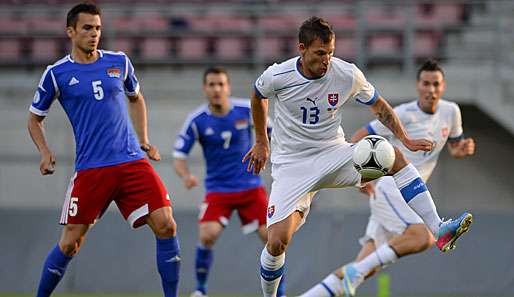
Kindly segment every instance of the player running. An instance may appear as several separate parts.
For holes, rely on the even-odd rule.
[[[335,35],[330,25],[322,19],[313,16],[302,24],[299,31],[299,44],[300,56],[271,66],[257,79],[252,97],[252,112],[256,133],[256,142],[242,161],[249,160],[248,169],[258,174],[265,165],[270,154],[270,148],[266,128],[268,97],[275,101],[274,126],[271,157],[273,182],[268,207],[268,242],[261,255],[261,283],[264,296],[276,296],[276,288],[282,276],[286,249],[294,233],[305,222],[313,195],[322,188],[339,188],[359,185],[369,181],[361,178],[351,161],[353,146],[345,141],[341,123],[342,118],[341,107],[349,98],[369,106],[376,116],[400,141],[410,151],[432,151],[433,142],[425,139],[413,139],[408,136],[397,115],[388,103],[383,99],[355,65],[333,57],[335,46]],[[443,223],[437,212],[431,196],[416,168],[411,164],[399,149],[395,147],[395,162],[390,172],[405,201],[424,221],[436,237],[454,241],[459,235],[457,229],[470,224],[471,214],[466,214],[459,220]],[[391,263],[399,257],[394,246],[382,245],[370,257],[378,253],[383,264]],[[347,274],[346,291],[352,297],[367,272],[356,271],[352,275]]]
[[[113,200],[132,229],[148,224],[156,236],[157,252],[157,264],[165,297],[178,297],[178,286],[180,262],[179,247],[169,196],[163,184],[145,156],[156,161],[160,160],[159,150],[148,141],[146,105],[130,60],[124,53],[97,50],[102,28],[99,8],[92,4],[78,4],[67,13],[67,34],[72,44],[71,53],[47,68],[40,81],[31,106],[28,124],[29,132],[41,155],[40,170],[42,175],[53,174],[56,160],[47,143],[44,133],[43,122],[54,99],[58,100],[69,118],[75,135],[76,148],[75,173],[71,179],[62,210],[60,222],[64,227],[58,243],[50,252],[45,261],[36,297],[50,296],[64,275],[68,264],[78,252],[83,244],[87,233]]]
[[[222,68],[216,67],[207,69],[203,76],[203,89],[208,101],[190,114],[177,138],[174,155],[174,166],[177,173],[183,180],[184,185],[188,190],[199,185],[197,177],[192,174],[188,167],[187,158],[196,141],[201,145],[206,165],[207,174],[205,179],[206,195],[200,209],[199,222],[199,242],[196,248],[195,268],[197,284],[196,289],[191,296],[196,297],[207,296],[207,281],[210,268],[214,258],[212,249],[215,243],[228,223],[233,211],[237,211],[241,220],[243,233],[247,234],[256,231],[261,239],[266,243],[267,237],[265,224],[266,220],[267,195],[260,177],[247,172],[241,161],[244,155],[252,146],[252,122],[249,100],[229,98],[231,90],[228,72]],[[278,291],[278,296],[285,296],[285,288],[283,280]]]
[[[372,121],[365,127],[358,130],[352,138],[353,143],[368,135],[379,135],[390,138],[391,143],[399,147],[417,169],[426,183],[436,165],[440,153],[446,144],[451,155],[456,158],[460,158],[473,155],[475,150],[475,144],[473,138],[464,138],[463,133],[460,110],[457,104],[452,102],[441,99],[445,89],[445,82],[443,70],[435,61],[427,61],[418,69],[416,87],[419,99],[399,106],[394,109],[410,136],[434,140],[434,149],[429,152],[412,152],[404,148],[398,139],[394,138],[390,130],[377,121]],[[302,297],[320,297],[343,296],[344,292],[343,279],[345,271],[353,270],[360,271],[362,275],[367,270],[366,279],[380,269],[380,265],[376,266],[376,259],[366,257],[384,244],[391,246],[398,246],[395,250],[399,257],[421,252],[433,245],[434,239],[422,220],[405,202],[392,177],[388,176],[379,179],[375,187],[371,182],[361,189],[370,196],[370,202],[371,214],[364,237],[360,240],[362,247],[355,262],[342,267],[328,276],[321,282],[302,295]],[[455,241],[442,238],[436,242],[441,251],[455,248]]]

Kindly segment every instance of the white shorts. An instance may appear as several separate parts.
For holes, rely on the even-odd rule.
[[[374,240],[377,247],[385,243],[394,236],[402,234],[409,225],[416,224],[424,224],[423,220],[409,207],[403,198],[394,181],[393,177],[387,176],[379,179],[375,187],[375,197],[370,197],[370,205],[371,213],[366,230],[365,236],[360,239],[360,243],[363,244],[370,239]]]
[[[295,211],[299,211],[303,213],[303,219],[299,227],[303,224],[309,211],[311,202],[314,196],[320,189],[327,188],[340,188],[352,186],[359,186],[361,177],[353,165],[351,160],[353,149],[351,144],[345,143],[326,150],[319,154],[293,163],[277,164],[272,164],[272,176],[273,180],[268,204],[267,223],[268,227],[273,224],[281,221],[285,219]]]

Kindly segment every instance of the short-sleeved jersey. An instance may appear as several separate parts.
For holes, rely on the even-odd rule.
[[[440,153],[448,140],[457,140],[461,138],[463,133],[460,109],[456,103],[446,101],[441,99],[438,104],[436,112],[433,114],[424,113],[420,108],[417,101],[414,101],[396,106],[395,110],[407,132],[410,137],[416,139],[427,139],[433,141],[434,147],[432,151],[428,152],[419,151],[413,152],[408,149],[394,136],[390,130],[377,120],[374,120],[367,125],[369,134],[377,134],[389,138],[392,144],[400,148],[404,154],[418,170],[424,181],[427,181],[436,165]]]
[[[177,137],[175,145],[174,158],[186,159],[196,141],[200,143],[206,163],[205,187],[207,192],[238,192],[257,187],[262,184],[261,178],[246,171],[246,166],[240,162],[252,145],[252,126],[250,106],[249,100],[245,100],[230,98],[231,109],[225,116],[218,116],[211,113],[207,104],[202,105],[188,116],[180,133]]]
[[[365,104],[373,104],[378,95],[373,86],[367,81],[362,73],[355,65],[334,57],[326,74],[318,78],[307,78],[299,70],[300,57],[296,57],[279,64],[273,64],[256,80],[254,88],[258,96],[274,100],[273,131],[271,146],[271,159],[274,164],[293,162],[302,158],[318,154],[325,149],[345,142],[344,133],[341,126],[342,120],[341,106],[349,99],[354,99]]]
[[[39,116],[46,116],[52,103],[56,98],[60,102],[71,123],[75,135],[76,149],[76,158],[75,162],[76,170],[114,165],[143,158],[145,154],[139,149],[139,144],[128,115],[126,95],[136,95],[139,91],[139,85],[131,62],[124,53],[99,50],[99,57],[95,62],[88,64],[77,63],[68,55],[47,68],[40,81],[29,111]]]

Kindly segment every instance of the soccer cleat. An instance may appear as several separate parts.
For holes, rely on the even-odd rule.
[[[207,297],[207,295],[203,294],[201,291],[197,290],[193,292],[190,296],[191,297]]]
[[[458,238],[464,233],[468,231],[471,224],[473,220],[472,213],[465,212],[458,218],[454,220],[449,220],[442,223],[439,229],[438,234],[438,238],[436,242],[437,247],[443,252],[447,252],[454,249],[456,246],[455,244]]]
[[[361,273],[356,270],[353,264],[354,263],[352,263],[345,265],[342,269],[343,275],[344,273],[343,284],[344,290],[347,296],[355,296],[356,290],[359,285],[364,281],[364,277]]]

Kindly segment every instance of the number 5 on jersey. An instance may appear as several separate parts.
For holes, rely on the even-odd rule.
[[[99,80],[95,81],[92,81],[93,93],[96,100],[102,100],[104,97],[104,92],[102,87],[101,86],[102,82]]]

